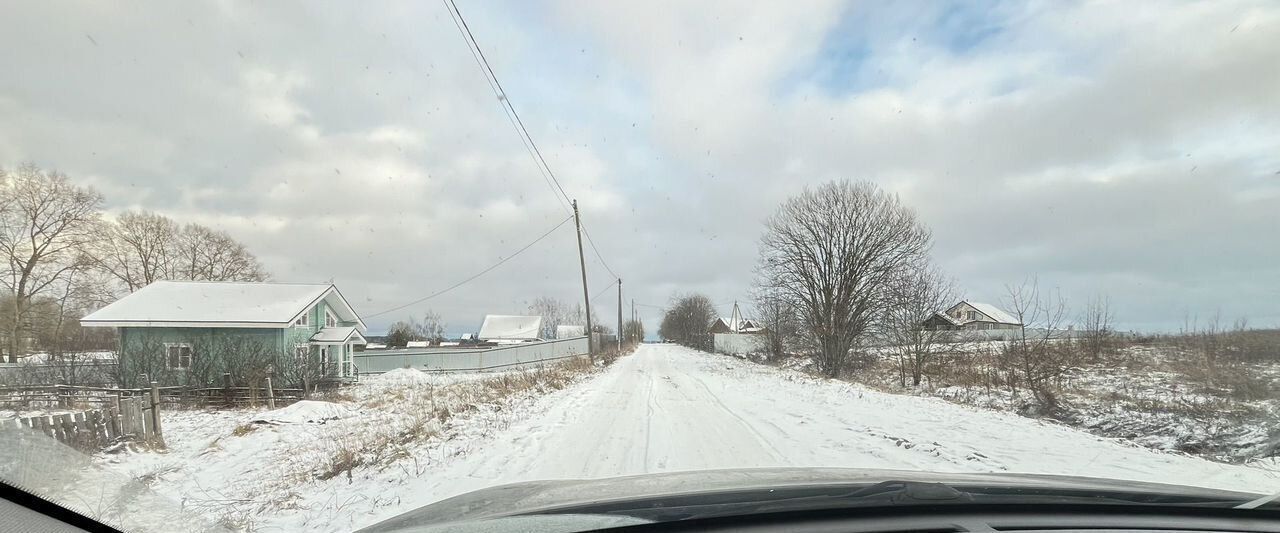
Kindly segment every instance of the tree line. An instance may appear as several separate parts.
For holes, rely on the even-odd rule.
[[[111,348],[111,332],[82,330],[77,320],[87,312],[158,280],[265,281],[270,278],[260,262],[246,247],[225,232],[194,223],[183,224],[151,211],[127,211],[111,217],[103,212],[104,196],[92,187],[76,184],[66,174],[27,163],[12,169],[0,168],[0,321],[3,325],[3,349],[6,362],[15,362],[28,344],[59,358],[66,351]]]

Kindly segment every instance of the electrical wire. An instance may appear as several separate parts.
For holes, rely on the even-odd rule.
[[[600,290],[596,295],[592,297],[590,301],[594,302],[607,292],[610,289],[617,285],[617,280],[611,283],[607,286]]]
[[[524,147],[530,154],[543,177],[548,183],[562,208],[568,210],[567,202],[572,204],[572,199],[566,192],[528,131],[512,102],[509,95],[499,80],[470,29],[468,24],[453,0],[442,0],[446,8],[464,40],[473,58],[481,69],[487,83],[498,99],[510,123],[516,129]],[[579,221],[580,226],[594,254],[604,268],[615,280],[620,277],[606,262],[583,222]]]
[[[571,201],[538,148],[513,105],[508,94],[504,89],[471,31],[468,24],[453,0],[442,0],[477,63],[481,68],[487,82],[499,100],[512,125],[516,130],[527,151],[531,150],[531,156],[545,180],[550,179],[548,185],[553,187],[553,194],[558,191],[557,200],[564,209],[568,209],[565,202]]]
[[[612,275],[614,279],[620,278],[608,265],[602,256],[586,228],[585,225],[580,223],[580,226],[592,250],[603,267]]]
[[[574,218],[569,216],[541,235],[528,244],[500,260],[496,263],[481,271],[449,287],[408,303],[382,311],[376,313],[364,315],[364,318],[370,318],[382,315],[403,309],[426,301],[449,292],[466,284],[495,269],[533,246],[554,232],[568,222]]]

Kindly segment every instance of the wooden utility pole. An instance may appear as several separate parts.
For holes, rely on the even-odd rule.
[[[618,277],[618,297],[617,318],[618,328],[616,337],[618,350],[621,351],[622,345],[623,326],[622,287],[622,279]]]
[[[584,311],[586,319],[586,330],[588,346],[588,355],[594,362],[594,352],[592,344],[592,330],[590,297],[588,292],[587,277],[583,249],[579,210],[575,198],[572,202],[580,264],[583,291],[584,295]]]

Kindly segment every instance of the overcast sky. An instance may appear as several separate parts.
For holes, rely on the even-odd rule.
[[[1144,3],[1037,3],[649,2],[461,2],[458,6],[564,189],[581,203],[584,219],[609,266],[623,278],[626,300],[659,307],[676,291],[706,292],[726,315],[734,299],[746,301],[763,221],[787,196],[832,178],[866,179],[899,194],[934,229],[934,257],[972,300],[999,303],[1006,285],[1034,275],[1079,307],[1093,294],[1109,295],[1122,328],[1175,329],[1189,317],[1249,318],[1256,326],[1280,326],[1280,4],[1268,2]],[[109,213],[142,208],[224,229],[251,247],[278,281],[334,281],[361,314],[371,315],[449,286],[513,252],[568,216],[515,134],[443,4],[230,2],[84,3],[8,3],[0,23],[0,167],[28,161],[59,170],[105,194]],[[566,224],[540,244],[464,288],[399,312],[368,319],[374,332],[399,318],[433,309],[444,316],[452,333],[475,330],[484,313],[520,313],[535,296],[582,300],[573,228]],[[613,280],[596,258],[587,258],[592,296]],[[608,290],[595,302],[600,312],[613,317],[616,293]],[[656,330],[660,310],[642,305],[647,328]]]

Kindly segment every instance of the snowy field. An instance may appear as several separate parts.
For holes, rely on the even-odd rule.
[[[271,412],[178,412],[165,417],[168,453],[134,453],[100,457],[100,463],[143,479],[153,488],[180,501],[183,507],[241,527],[262,531],[289,530],[343,531],[361,527],[443,498],[495,485],[526,480],[584,478],[715,468],[799,466],[858,467],[954,472],[1017,472],[1063,474],[1185,484],[1262,493],[1280,491],[1280,475],[1260,468],[1216,463],[1189,456],[1161,452],[1016,415],[954,404],[940,399],[879,393],[859,385],[818,379],[796,372],[668,345],[647,345],[603,370],[586,370],[569,377],[528,378],[529,386],[511,394],[490,395],[492,374],[444,384],[436,380],[451,378],[398,371],[351,389],[335,403],[306,402]]]
[[[1249,363],[1222,361],[1209,371],[1201,358],[1166,343],[1120,346],[1109,362],[1077,365],[1066,370],[1058,395],[1059,405],[1052,418],[1102,436],[1122,438],[1156,450],[1184,452],[1219,461],[1235,463],[1273,464],[1280,452],[1280,365],[1269,361]],[[846,377],[885,392],[939,397],[960,404],[1033,415],[1038,410],[1030,394],[1013,395],[1006,386],[990,384],[991,356],[1003,347],[1000,342],[954,344],[950,357],[960,357],[933,369],[919,387],[903,384],[892,352],[884,349],[875,363]],[[811,359],[793,356],[780,364],[794,370],[811,370]]]

